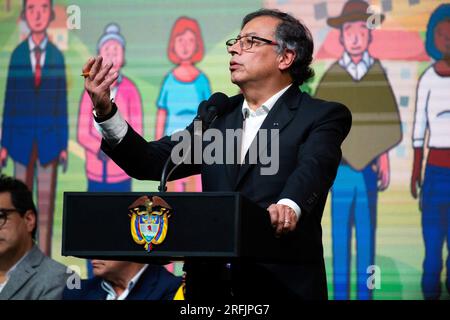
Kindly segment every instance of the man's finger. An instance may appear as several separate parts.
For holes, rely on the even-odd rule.
[[[95,58],[91,57],[90,57],[83,67],[82,69],[82,73],[86,73],[90,72],[91,69],[95,61]]]
[[[283,231],[282,229],[283,234],[284,234],[288,233],[291,229],[291,226],[293,222],[291,218],[290,209],[289,207],[283,206],[282,207],[283,215],[282,213],[283,219]]]
[[[93,80],[93,82],[97,85],[101,84],[102,82],[108,74],[111,69],[113,65],[112,63],[106,63],[102,68],[97,74]]]
[[[119,75],[118,72],[114,72],[113,74],[108,74],[105,79],[100,85],[97,89],[101,92],[108,90],[114,81],[116,81]]]
[[[284,211],[282,206],[277,206],[275,207],[278,213],[277,225],[276,230],[276,234],[278,235],[282,234],[283,228],[284,228],[285,220],[284,215]]]
[[[95,61],[90,71],[89,78],[91,80],[93,80],[101,68],[102,66],[102,62],[103,58],[100,56],[99,56],[95,58]]]
[[[277,226],[278,218],[278,213],[276,209],[276,206],[272,204],[272,205],[269,206],[267,210],[269,211],[269,213],[271,221],[272,226],[275,227]]]
[[[289,231],[294,231],[296,227],[297,221],[297,216],[294,210],[292,209],[290,209],[289,212],[289,220],[290,222],[289,227]]]
[[[282,205],[280,207],[280,213],[281,211],[280,217],[280,221],[282,217],[283,225],[282,233],[285,234],[296,229],[297,217],[294,210],[288,206]]]

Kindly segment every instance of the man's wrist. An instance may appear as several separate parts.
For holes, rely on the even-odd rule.
[[[112,118],[116,113],[118,109],[116,105],[112,99],[111,102],[111,106],[109,112],[108,111],[103,113],[104,112],[98,112],[94,107],[93,113],[95,121],[99,123],[103,122]]]
[[[280,204],[285,205],[291,208],[295,213],[297,217],[297,219],[299,219],[301,214],[301,209],[298,204],[293,201],[293,200],[285,198],[278,200],[277,204]]]
[[[122,117],[115,104],[113,104],[113,109],[107,117],[99,119],[95,116],[95,111],[94,114],[94,126],[99,132],[109,145],[113,148],[120,143],[125,136],[128,130],[128,124]]]

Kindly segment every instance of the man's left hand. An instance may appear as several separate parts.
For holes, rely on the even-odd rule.
[[[297,216],[294,210],[290,207],[286,205],[280,204],[271,204],[267,209],[269,212],[272,226],[277,229],[275,230],[276,236],[279,236],[295,230],[298,221]]]

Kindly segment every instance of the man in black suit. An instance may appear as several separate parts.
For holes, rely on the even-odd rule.
[[[192,263],[186,264],[187,276],[187,298],[230,297],[313,299],[327,299],[326,276],[323,255],[321,221],[327,194],[334,180],[341,157],[341,144],[348,133],[351,125],[351,115],[347,108],[341,104],[314,99],[299,90],[298,86],[313,75],[310,64],[312,60],[313,44],[309,30],[295,18],[282,12],[263,9],[248,15],[244,18],[239,36],[226,42],[230,58],[231,81],[241,89],[242,94],[230,98],[232,110],[214,121],[210,126],[225,134],[226,129],[243,129],[242,142],[237,146],[245,156],[231,164],[227,163],[181,165],[174,173],[174,179],[201,173],[203,191],[238,191],[268,211],[275,234],[291,252],[297,252],[300,262],[279,264],[232,263],[227,265],[219,263],[213,264]],[[140,179],[159,180],[165,162],[176,144],[169,136],[156,141],[147,142],[134,131],[121,117],[115,105],[109,99],[109,85],[117,78],[117,74],[110,72],[111,64],[102,65],[102,61],[100,57],[89,59],[82,72],[89,72],[84,85],[93,102],[96,124],[103,136],[102,149],[131,176]],[[263,130],[278,130],[278,171],[274,174],[263,175],[261,170],[264,166],[261,159],[251,165],[248,151],[257,144],[255,136]],[[268,145],[277,141],[270,138],[265,148],[272,150]],[[193,124],[186,128],[192,134]],[[245,160],[241,166],[239,160]]]

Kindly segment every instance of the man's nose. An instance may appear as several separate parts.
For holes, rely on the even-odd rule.
[[[232,55],[236,54],[240,54],[242,51],[241,46],[239,41],[236,42],[236,43],[231,46],[227,47],[228,53]]]

